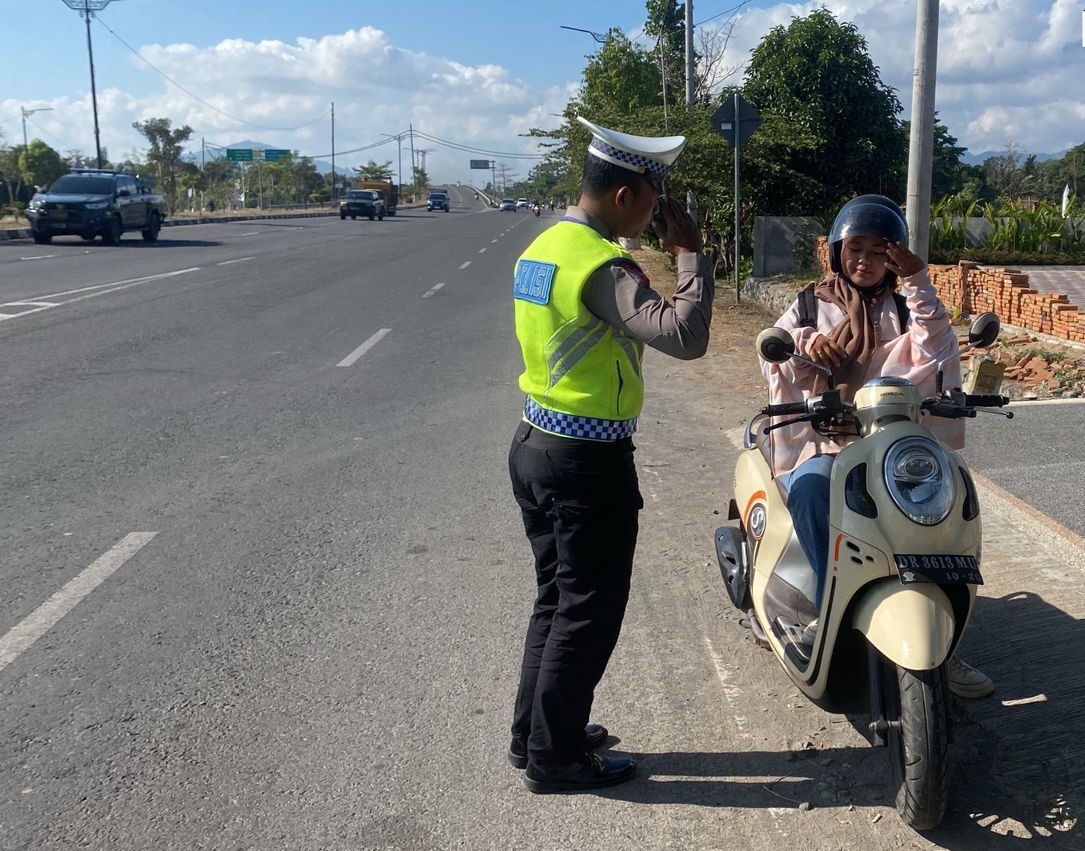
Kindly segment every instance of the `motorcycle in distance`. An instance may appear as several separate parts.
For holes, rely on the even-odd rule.
[[[541,212],[540,204],[536,203],[532,207],[532,211],[535,217],[539,217]]]
[[[888,749],[896,807],[904,822],[916,830],[932,829],[942,820],[948,799],[950,699],[946,666],[968,623],[980,577],[981,525],[976,490],[964,460],[923,426],[924,416],[966,418],[1010,402],[1004,395],[968,395],[958,388],[943,390],[943,363],[937,370],[937,396],[924,400],[911,382],[887,376],[870,380],[857,391],[853,403],[843,402],[828,369],[798,355],[790,333],[769,327],[756,338],[761,358],[778,364],[795,357],[827,374],[827,390],[802,402],[768,405],[749,421],[735,473],[728,518],[739,523],[717,528],[714,542],[728,597],[744,614],[759,644],[768,645],[791,680],[813,703],[827,711],[868,717],[872,745]],[[840,451],[831,469],[829,560],[820,612],[814,606],[816,577],[796,537],[784,494],[770,471],[771,431],[794,422],[807,422],[820,434],[858,437]],[[987,312],[974,321],[965,350],[991,347],[999,334],[998,316]],[[812,637],[802,626],[819,619]],[[1012,412],[990,411],[1012,419]]]

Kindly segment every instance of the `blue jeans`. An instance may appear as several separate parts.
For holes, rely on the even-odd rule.
[[[788,492],[787,506],[792,516],[795,531],[803,551],[816,574],[815,606],[820,610],[827,571],[829,530],[830,473],[836,455],[817,455],[807,460],[794,470],[780,477]]]

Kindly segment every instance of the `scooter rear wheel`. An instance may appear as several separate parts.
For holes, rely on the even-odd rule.
[[[918,831],[931,829],[941,821],[947,805],[949,784],[948,739],[949,735],[948,688],[944,666],[928,671],[910,671],[882,658],[882,677],[884,701],[884,717],[890,721],[887,738],[896,796],[896,808],[906,824]]]

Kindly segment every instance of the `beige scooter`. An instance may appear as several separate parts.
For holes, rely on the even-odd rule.
[[[757,639],[769,646],[791,679],[815,704],[829,711],[869,715],[873,745],[889,747],[897,809],[906,823],[920,831],[936,826],[944,814],[948,793],[949,692],[945,666],[969,621],[980,576],[981,528],[977,493],[961,455],[940,443],[924,424],[928,416],[974,417],[978,409],[1006,405],[1006,396],[968,396],[959,389],[943,392],[939,370],[939,396],[924,401],[911,383],[891,376],[871,380],[856,392],[854,403],[843,402],[828,370],[796,354],[792,336],[779,328],[768,328],[757,337],[759,355],[772,363],[797,358],[827,373],[829,390],[802,402],[767,406],[747,424],[744,451],[737,461],[729,518],[739,525],[717,528],[715,540],[721,571],[731,601],[746,614]],[[821,609],[814,609],[816,577],[796,538],[782,488],[772,474],[769,458],[772,430],[793,422],[807,422],[821,434],[848,434],[860,437],[842,449],[832,467],[830,493],[830,549]],[[983,313],[971,327],[971,347],[990,347],[999,335],[996,315]],[[802,629],[817,617],[817,632]]]

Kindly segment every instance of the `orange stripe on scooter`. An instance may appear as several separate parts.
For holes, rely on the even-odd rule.
[[[839,533],[836,539],[834,550],[834,562],[839,562],[839,554],[841,543],[845,540],[845,536],[843,533]]]
[[[748,528],[749,524],[748,522],[749,514],[757,500],[763,500],[767,497],[766,492],[762,490],[754,493],[750,498],[743,514],[743,523]]]

